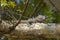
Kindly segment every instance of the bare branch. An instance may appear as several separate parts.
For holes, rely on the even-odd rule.
[[[49,1],[54,8],[55,8],[58,13],[59,11],[55,5],[51,0],[49,0]]]
[[[32,17],[37,10],[41,4],[42,4],[43,0],[40,0],[34,9],[29,15],[30,19]]]
[[[10,33],[17,27],[15,26],[19,26],[18,25],[21,21],[22,17],[26,10],[28,6],[29,2],[29,0],[28,0],[25,7],[24,8],[24,9],[21,16],[19,20],[16,24],[9,28],[10,29],[8,33]]]

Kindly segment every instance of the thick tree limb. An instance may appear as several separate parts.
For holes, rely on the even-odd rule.
[[[31,37],[46,37],[46,38],[56,38],[56,37],[59,37],[60,38],[60,24],[57,24],[57,25],[55,23],[47,23],[46,25],[45,23],[34,23],[32,25],[30,25],[26,23],[21,23],[15,28],[15,30],[12,32],[12,34],[8,34],[14,36],[15,35],[16,36],[16,35],[19,35],[19,38],[21,38],[22,37],[22,38],[31,38]],[[1,30],[3,31],[1,33],[3,33],[4,31],[7,32],[9,30],[9,26],[5,25],[4,26],[0,26],[0,32]],[[7,33],[6,33],[7,34]],[[58,34],[57,34],[58,33]],[[23,37],[22,36],[23,36]]]

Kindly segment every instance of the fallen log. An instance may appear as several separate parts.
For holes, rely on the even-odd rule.
[[[31,25],[27,23],[20,23],[11,34],[8,35],[12,35],[10,36],[14,37],[18,35],[21,39],[21,37],[24,38],[29,38],[33,37],[31,38],[36,37],[41,37],[50,38],[54,38],[59,37],[60,39],[60,24],[50,23],[45,24],[47,23],[34,23]],[[9,28],[11,25],[5,24],[7,25],[2,25],[1,23],[0,27],[0,31],[7,32],[8,32]],[[5,33],[4,35],[6,35]]]

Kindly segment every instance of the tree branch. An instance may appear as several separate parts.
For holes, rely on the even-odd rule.
[[[49,0],[49,1],[54,8],[55,8],[58,13],[59,11],[55,5],[51,0]]]
[[[34,14],[34,12],[35,14],[37,10],[41,4],[42,4],[43,0],[40,0],[37,4],[33,11],[29,14],[29,18],[31,18]]]
[[[24,9],[21,16],[19,20],[16,24],[9,28],[10,29],[8,33],[10,33],[17,27],[15,26],[19,26],[18,25],[21,21],[22,17],[26,10],[28,6],[29,2],[29,0],[28,0],[25,7],[24,8]]]
[[[40,36],[38,37],[42,36],[40,37],[52,38],[56,38],[57,36],[60,37],[60,24],[55,25],[57,24],[55,23],[47,23],[49,24],[41,23],[34,23],[31,25],[24,23],[25,24],[22,23],[18,25],[12,33],[11,35],[15,36],[13,35],[19,35],[19,39],[20,37],[24,38],[25,37],[26,38],[28,38],[29,35],[30,39],[33,35],[33,37],[37,37]],[[3,32],[8,30],[9,29],[5,26],[4,28],[5,30],[4,31],[0,31],[0,33],[5,33]],[[56,34],[57,32],[58,34],[59,35]],[[6,32],[5,34],[7,34]],[[1,30],[1,29],[0,28],[0,30]],[[9,33],[9,35],[10,35],[10,34]],[[7,29],[6,29],[6,28],[7,28]],[[22,37],[22,36],[23,36],[23,37]]]

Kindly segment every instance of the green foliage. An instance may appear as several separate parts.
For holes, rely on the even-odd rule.
[[[53,21],[55,23],[60,23],[60,13],[58,12],[53,11],[55,12],[51,15],[55,18]]]
[[[3,6],[1,6],[1,9],[3,12],[4,10],[4,15],[2,15],[2,17],[2,19],[7,20],[11,20],[15,18],[11,18],[14,16],[16,19],[20,19],[18,18],[22,15],[16,15],[18,14],[22,14],[24,8],[26,4],[26,0],[20,0],[18,4],[16,1],[16,0],[15,1],[11,0],[7,1],[5,0],[1,0],[1,5],[3,4]],[[60,13],[57,12],[53,10],[50,10],[51,7],[45,3],[43,1],[40,6],[39,4],[39,6],[33,16],[34,17],[35,17],[40,14],[43,15],[48,16],[48,17],[45,21],[47,24],[49,22],[60,23],[60,19],[59,16],[60,18]],[[37,0],[30,0],[29,3],[29,4],[23,16],[26,16],[21,18],[24,19],[28,19],[28,17],[30,14],[34,9],[40,0],[35,1]],[[8,12],[8,15],[9,13],[11,17],[7,17],[9,16],[5,14]],[[1,13],[2,14],[2,11]],[[6,19],[7,18],[9,19]]]
[[[11,20],[18,19],[18,21],[21,15],[24,10],[23,10],[26,5],[26,0],[20,0],[19,4],[18,2],[17,4],[16,0],[12,1],[14,0],[5,1],[7,0],[1,0],[0,3],[1,5],[0,12],[1,10],[0,14],[2,15],[1,19],[2,17],[2,20]],[[51,7],[50,6],[43,2],[38,6],[38,7],[36,11],[33,16],[34,17],[35,17],[40,14],[40,15],[44,15],[49,17],[46,19],[45,18],[45,23],[50,23],[48,22],[53,23],[60,23],[60,13],[55,11],[56,10],[52,10],[50,9]],[[22,15],[22,19],[28,19],[28,15],[29,17],[30,13],[32,13],[32,12],[40,0],[30,0],[29,3],[29,4],[23,16]],[[43,38],[34,38],[34,40],[40,40],[41,39],[42,40],[42,39]],[[46,39],[44,38],[43,40],[52,40],[54,39]],[[11,40],[10,36],[9,38],[8,36],[8,40]]]

